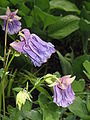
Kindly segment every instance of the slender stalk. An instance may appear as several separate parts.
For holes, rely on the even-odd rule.
[[[36,84],[34,86],[30,91],[29,93],[31,93],[39,84],[44,82],[45,81],[41,79],[43,79],[43,77],[41,77],[39,82]],[[42,80],[42,81],[41,82],[41,80]]]
[[[34,86],[30,91],[29,93],[30,93],[37,87]]]
[[[6,66],[7,66],[9,57],[11,50],[10,48],[8,51],[6,60],[5,65]],[[5,67],[5,68],[6,68],[7,67]]]
[[[6,72],[7,72],[10,65],[15,56],[16,52],[14,52],[13,56],[11,58],[6,67]]]
[[[4,53],[4,67],[7,67],[5,66],[6,54],[7,42],[7,31],[8,23],[9,19],[7,19],[5,30],[5,40]]]
[[[5,73],[6,69],[5,71],[6,67],[6,54],[7,42],[7,33],[8,21],[10,19],[7,19],[5,29],[5,40],[4,53],[4,73],[2,81],[2,85],[3,97],[3,105],[4,117],[5,120],[5,98],[4,87],[5,77]]]
[[[2,83],[3,95],[3,106],[4,116],[4,120],[5,118],[5,99],[4,86],[4,78]]]

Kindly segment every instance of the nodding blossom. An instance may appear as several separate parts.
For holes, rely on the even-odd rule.
[[[47,62],[47,59],[51,57],[52,53],[55,53],[55,49],[53,44],[52,43],[43,41],[42,39],[35,34],[30,34],[29,30],[27,29],[23,29],[20,33],[21,37],[20,35],[20,40],[19,42],[15,41],[10,44],[10,46],[14,48],[14,49],[20,53],[27,54],[30,58],[35,67],[38,66],[39,68],[42,64],[43,63]],[[21,33],[23,32],[24,34]]]
[[[9,24],[7,25],[7,32],[8,34],[12,35],[19,32],[21,28],[21,22],[19,20],[22,18],[16,15],[18,11],[18,9],[15,11],[14,12],[11,12],[11,11],[8,6],[6,11],[6,15],[1,15],[0,18],[4,20],[3,30],[5,30],[6,27],[6,24]],[[8,23],[7,23],[8,22]]]
[[[57,106],[67,107],[71,104],[72,104],[75,98],[75,94],[72,89],[71,87],[71,83],[74,81],[75,77],[75,76],[71,78],[70,79],[71,75],[65,75],[67,76],[63,76],[62,78],[59,78],[60,82],[56,80],[56,84],[57,83],[53,88],[54,92],[54,100],[53,100],[55,104],[56,102]]]

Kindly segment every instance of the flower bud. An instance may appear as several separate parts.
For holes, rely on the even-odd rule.
[[[28,92],[26,90],[22,90],[24,91],[21,91],[17,94],[16,99],[16,105],[18,105],[19,109],[20,111],[23,104],[24,105],[26,101],[27,100],[25,99],[30,100],[30,98]]]

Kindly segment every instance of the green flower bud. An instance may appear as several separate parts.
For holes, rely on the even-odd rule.
[[[30,98],[28,92],[26,90],[22,90],[24,91],[21,91],[17,94],[16,99],[16,105],[18,105],[19,109],[20,111],[23,104],[24,105],[26,101],[27,100],[25,99],[30,100]]]
[[[56,76],[57,75],[48,74],[44,76],[44,80],[50,85],[47,86],[52,87],[54,86],[58,83],[54,82],[58,79]]]

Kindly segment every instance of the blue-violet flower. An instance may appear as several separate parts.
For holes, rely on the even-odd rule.
[[[4,15],[0,16],[0,18],[4,20],[3,30],[5,30],[5,28],[8,20],[7,31],[7,33],[12,35],[19,32],[21,28],[21,22],[19,20],[22,18],[16,15],[18,11],[18,8],[16,11],[12,12],[10,10],[8,6],[7,8],[6,15]]]
[[[51,57],[50,56],[53,54],[51,53],[55,53],[55,49],[53,44],[49,42],[48,43],[42,40],[35,34],[30,34],[29,30],[27,29],[23,29],[21,32],[21,33],[18,33],[21,35],[20,38],[21,41],[17,42],[15,41],[9,45],[11,46],[17,51],[24,54],[27,54],[30,58],[34,65],[35,66],[41,67],[39,66],[43,65],[41,64],[47,62],[47,59]],[[24,34],[22,34],[23,31]]]
[[[71,75],[65,75],[67,76],[63,76],[62,78],[59,78],[60,82],[56,80],[57,84],[53,87],[54,93],[54,101],[53,99],[54,103],[55,103],[59,106],[66,107],[73,103],[73,102],[75,98],[75,94],[72,89],[71,87],[71,83],[74,81],[75,77],[75,76],[71,78],[70,79]]]

